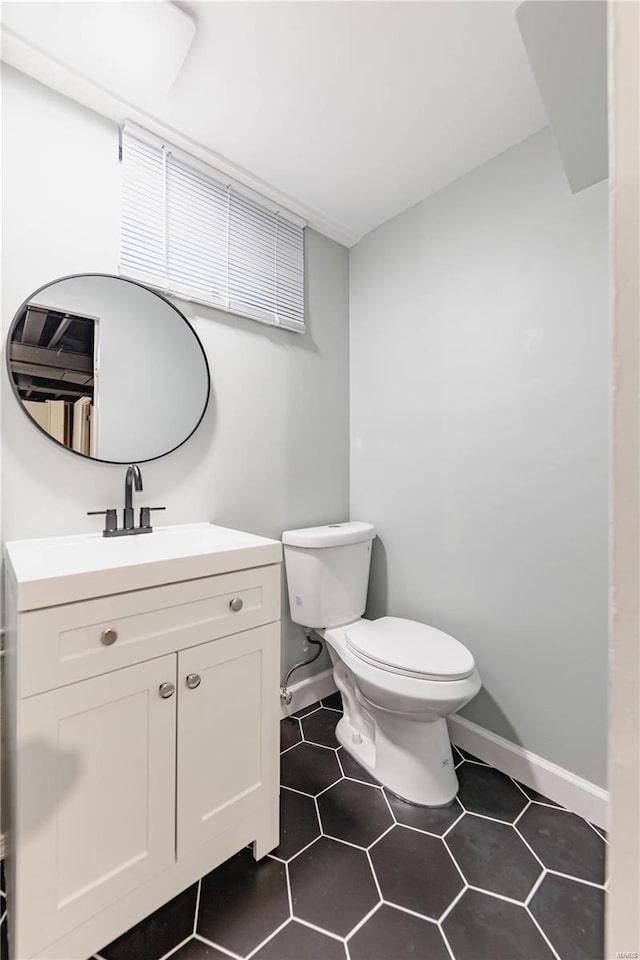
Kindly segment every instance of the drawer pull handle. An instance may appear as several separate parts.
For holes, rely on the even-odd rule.
[[[114,644],[118,638],[117,630],[110,628],[104,630],[101,634],[100,639],[103,644],[108,646]]]
[[[159,694],[161,698],[166,699],[170,698],[175,693],[175,687],[173,683],[165,682],[159,685]]]
[[[195,673],[189,673],[186,678],[186,684],[189,689],[195,689],[199,686],[201,682],[201,676]]]
[[[240,598],[234,598],[229,602],[230,609],[234,612],[238,612],[242,609],[243,605],[243,600]]]

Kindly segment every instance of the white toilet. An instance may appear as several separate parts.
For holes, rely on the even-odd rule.
[[[471,653],[454,638],[428,625],[400,618],[386,616],[374,621],[362,619],[366,600],[374,527],[369,523],[348,522],[285,532],[282,537],[292,620],[319,633],[327,642],[334,669],[334,679],[343,699],[344,713],[336,728],[336,736],[345,749],[382,784],[398,796],[414,804],[438,807],[454,800],[458,787],[445,718],[463,706],[476,695],[482,685]]]

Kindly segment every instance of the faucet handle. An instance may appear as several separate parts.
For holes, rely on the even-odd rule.
[[[151,524],[150,513],[153,511],[163,511],[167,508],[163,506],[161,507],[141,507],[140,512],[140,522],[139,524],[141,528],[151,528]]]
[[[104,532],[113,531],[117,529],[117,511],[114,507],[109,509],[96,511],[88,511],[87,516],[100,515],[106,516]]]

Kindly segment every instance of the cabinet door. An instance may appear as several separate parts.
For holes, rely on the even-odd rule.
[[[261,821],[270,805],[277,805],[278,759],[279,623],[273,623],[180,652],[178,656],[178,724],[177,851],[178,859],[245,819]]]
[[[30,698],[21,703],[18,781],[19,799],[17,833],[23,856],[18,874],[16,941],[19,956],[30,956],[128,893],[175,861],[175,747],[176,697],[161,698],[160,684],[176,682],[176,654],[172,654]]]

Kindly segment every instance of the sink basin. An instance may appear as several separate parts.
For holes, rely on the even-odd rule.
[[[155,527],[151,535],[108,539],[96,534],[8,542],[5,547],[10,583],[16,594],[18,611],[22,611],[77,601],[103,595],[146,588],[161,583],[192,579],[281,562],[281,545],[278,541],[207,523]]]

